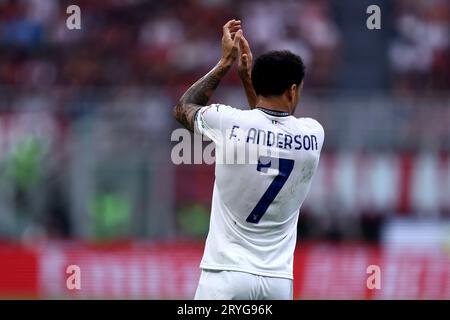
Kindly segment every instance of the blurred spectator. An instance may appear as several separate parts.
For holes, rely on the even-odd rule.
[[[396,0],[395,29],[397,33],[392,42],[389,54],[394,77],[393,87],[396,91],[411,94],[415,92],[423,94],[427,91],[438,90],[448,90],[450,86],[449,72],[450,68],[450,2],[446,0],[420,1],[414,1]]]
[[[310,67],[308,80],[312,86],[329,86],[330,64],[337,63],[335,52],[340,40],[339,33],[331,15],[328,1],[299,1],[269,2],[257,0],[243,2],[228,0],[214,0],[166,1],[160,5],[156,2],[80,1],[82,17],[82,31],[73,31],[66,28],[66,8],[70,3],[66,1],[50,1],[34,0],[30,1],[0,1],[0,43],[6,50],[0,57],[5,62],[0,73],[0,84],[41,85],[57,83],[76,85],[126,85],[157,84],[184,85],[199,76],[214,64],[220,55],[221,26],[228,18],[235,17],[242,19],[245,32],[256,55],[271,49],[289,49],[299,53]],[[40,74],[47,74],[49,79],[35,80]],[[231,83],[239,84],[237,77],[231,77]]]

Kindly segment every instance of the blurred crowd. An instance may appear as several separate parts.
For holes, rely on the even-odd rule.
[[[256,55],[267,50],[284,48],[299,53],[304,59],[308,68],[308,85],[312,87],[332,89],[335,72],[339,67],[343,41],[352,41],[344,38],[334,15],[332,2],[325,0],[246,1],[230,0],[147,1],[81,0],[75,2],[80,6],[82,15],[82,30],[69,30],[66,26],[66,9],[73,1],[23,0],[2,0],[0,4],[0,58],[2,62],[0,69],[0,84],[47,87],[57,84],[68,85],[185,85],[200,76],[216,62],[220,54],[220,39],[221,27],[227,19],[234,17],[242,20],[245,33]],[[437,90],[449,89],[450,51],[450,2],[446,0],[420,1],[395,0],[393,30],[382,30],[390,40],[388,54],[392,80],[392,88],[398,91],[414,92],[418,87]],[[236,76],[227,78],[228,83],[239,84]]]
[[[168,85],[189,83],[210,68],[220,57],[221,27],[228,18],[242,19],[245,34],[249,40],[255,55],[267,50],[285,48],[300,53],[307,63],[309,70],[309,81],[316,86],[329,85],[330,75],[336,62],[336,55],[341,39],[327,1],[284,1],[282,6],[279,1],[198,0],[178,1],[119,1],[105,0],[75,1],[81,8],[82,30],[68,30],[66,26],[66,8],[74,1],[26,0],[22,1],[0,0],[0,40],[2,65],[0,71],[0,84],[47,87],[57,84],[70,85],[132,85],[163,84]],[[228,82],[238,84],[237,77],[229,77]]]
[[[393,81],[393,88],[399,92],[412,92],[417,91],[422,93],[426,90],[441,91],[450,89],[450,1],[445,0],[419,1],[395,0],[394,27],[395,33],[390,47],[389,54],[392,69]]]

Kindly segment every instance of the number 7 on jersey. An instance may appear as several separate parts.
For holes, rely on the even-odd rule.
[[[278,161],[279,165],[278,171],[279,170],[278,174],[271,183],[246,220],[248,222],[257,224],[265,213],[270,205],[276,197],[286,182],[293,169],[294,165],[294,160],[282,158],[260,157],[258,160],[257,171],[262,172],[262,169],[271,167],[274,161]],[[264,160],[264,163],[261,161]]]

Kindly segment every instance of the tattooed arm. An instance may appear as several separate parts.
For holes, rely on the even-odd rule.
[[[194,131],[194,119],[197,112],[201,107],[206,105],[224,76],[231,67],[232,63],[221,60],[214,68],[203,77],[191,86],[183,95],[173,110],[173,114],[177,121],[190,131]]]
[[[238,48],[241,35],[242,37],[242,32],[240,29],[240,20],[230,20],[223,26],[222,49],[222,57],[217,65],[203,77],[191,86],[183,95],[173,110],[173,115],[177,120],[181,124],[190,131],[194,131],[194,126],[195,116],[197,112],[201,107],[206,105],[221,81],[236,59],[238,54]]]

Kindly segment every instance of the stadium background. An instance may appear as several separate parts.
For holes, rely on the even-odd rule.
[[[295,262],[295,298],[340,299],[450,299],[450,0],[338,0],[258,1],[214,0],[164,1],[116,0],[64,1],[33,0],[16,1],[0,0],[0,298],[106,298],[191,299],[200,273],[198,267],[207,230],[213,180],[213,165],[173,165],[170,158],[172,130],[178,127],[170,115],[171,108],[186,87],[206,72],[219,59],[221,27],[228,18],[239,17],[255,56],[269,49],[290,49],[303,57],[307,66],[304,94],[295,115],[316,117],[325,127],[326,138],[319,169],[301,213]],[[213,100],[244,108],[247,104],[234,69],[221,85]],[[381,7],[382,29],[371,31],[366,28],[366,8],[373,3]],[[81,267],[81,290],[69,291],[66,286],[66,266],[74,264]],[[72,4],[80,5],[82,30],[66,29],[66,8]],[[366,289],[366,267],[373,264],[381,266],[381,290]]]

